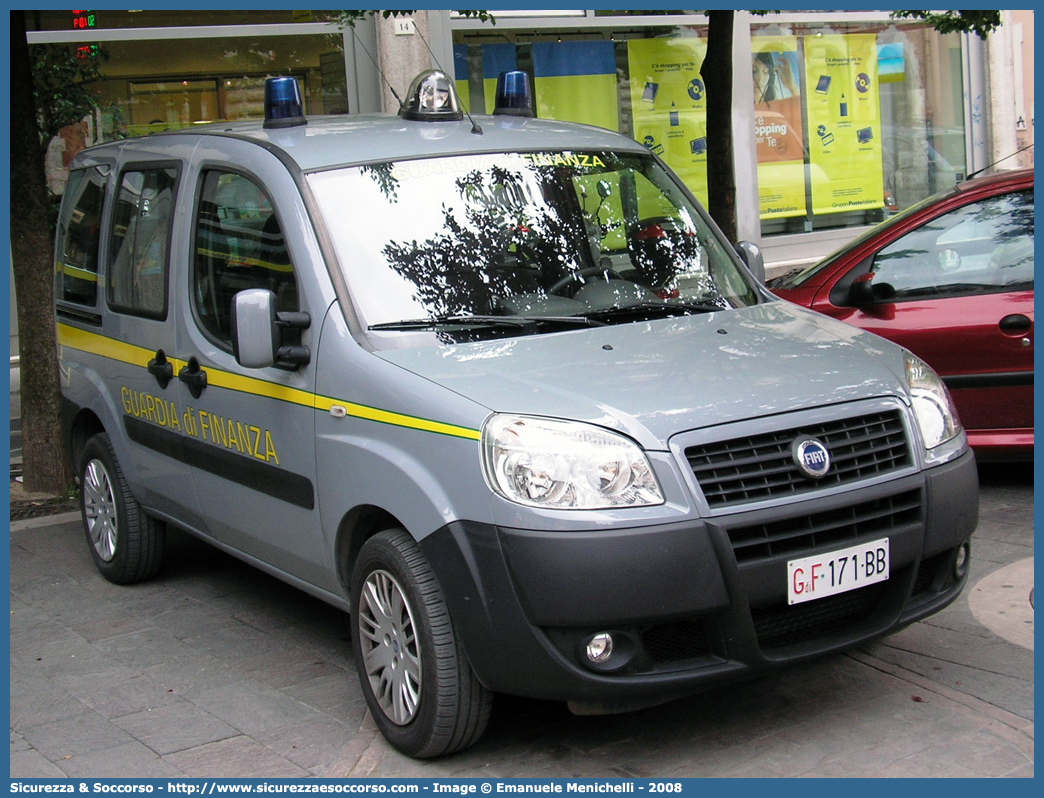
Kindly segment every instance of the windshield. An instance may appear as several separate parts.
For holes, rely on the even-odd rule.
[[[411,346],[559,330],[586,324],[618,323],[727,309],[757,303],[758,295],[696,207],[690,203],[674,180],[650,157],[632,154],[540,152],[473,155],[378,164],[314,173],[308,178],[324,215],[360,319],[380,346]]]

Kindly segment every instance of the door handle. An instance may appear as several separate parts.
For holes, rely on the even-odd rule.
[[[207,375],[205,371],[200,368],[198,360],[194,357],[190,357],[186,366],[181,369],[178,374],[178,379],[186,384],[193,398],[198,399],[203,391],[207,386]]]
[[[1026,333],[1032,328],[1032,320],[1028,317],[1022,314],[1011,314],[1002,318],[998,325],[1001,332],[1005,334],[1014,336]]]
[[[156,356],[147,363],[147,371],[155,377],[161,389],[165,389],[173,377],[173,365],[167,360],[163,350],[159,349],[156,353]]]

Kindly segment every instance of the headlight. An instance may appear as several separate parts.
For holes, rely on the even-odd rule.
[[[911,396],[914,413],[926,449],[932,450],[957,436],[961,431],[961,425],[945,385],[930,367],[914,355],[907,353],[905,357],[907,381]]]
[[[620,435],[588,424],[533,417],[494,415],[485,424],[482,433],[482,445],[484,468],[488,483],[495,492],[511,501],[529,506],[559,509],[598,509],[655,505],[664,503],[663,494],[648,461],[637,445]]]

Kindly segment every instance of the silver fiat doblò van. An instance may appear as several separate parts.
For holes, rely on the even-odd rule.
[[[267,121],[217,125],[97,146],[79,154],[72,166],[57,234],[55,288],[65,436],[80,484],[88,549],[105,578],[121,584],[151,577],[160,568],[166,524],[173,524],[351,614],[354,660],[371,713],[390,743],[413,757],[437,756],[473,744],[485,729],[494,692],[567,701],[576,712],[621,710],[654,703],[887,634],[948,605],[963,589],[978,511],[976,466],[944,385],[926,364],[896,345],[775,298],[761,286],[682,183],[645,146],[608,131],[507,113],[463,119],[444,74],[420,75],[398,116],[303,119],[293,78],[269,84]]]

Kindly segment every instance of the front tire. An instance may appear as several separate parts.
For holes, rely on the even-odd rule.
[[[391,529],[374,536],[363,545],[354,568],[352,582],[352,642],[357,671],[369,710],[382,734],[397,750],[416,758],[436,757],[466,748],[478,741],[488,724],[493,695],[481,685],[472,670],[450,618],[441,590],[416,542],[402,529]]]
[[[85,446],[80,461],[81,512],[89,548],[97,568],[107,580],[116,584],[127,584],[148,579],[155,575],[161,565],[165,538],[165,527],[163,523],[148,516],[133,497],[107,434],[99,433],[91,438]]]

